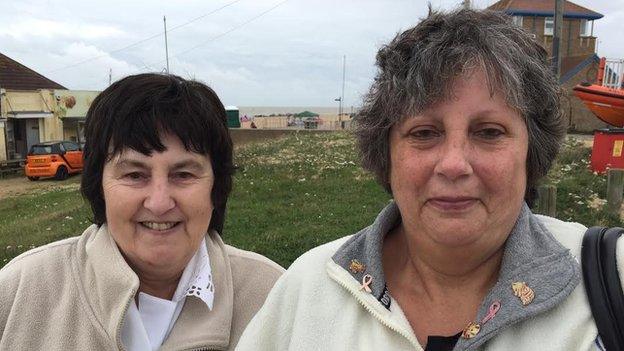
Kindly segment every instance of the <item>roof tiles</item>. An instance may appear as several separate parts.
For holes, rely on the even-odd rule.
[[[8,57],[0,53],[0,88],[6,89],[19,90],[55,89],[66,89],[65,87],[47,78],[31,69]]]
[[[511,15],[524,15],[547,16],[554,16],[555,0],[501,0],[488,7],[488,9],[502,11]],[[568,1],[564,1],[564,17],[595,19],[603,18],[604,15]]]

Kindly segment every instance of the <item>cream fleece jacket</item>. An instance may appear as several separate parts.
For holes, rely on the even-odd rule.
[[[99,227],[92,225],[79,237],[70,238],[31,250],[15,258],[0,271],[0,350],[111,350],[122,349],[121,330],[126,311],[139,286],[139,279],[124,260],[105,225]],[[215,287],[215,303],[212,311],[201,301],[192,297],[187,298],[181,314],[160,350],[233,350],[244,328],[263,303],[270,289],[283,271],[282,267],[262,256],[225,245],[217,233],[211,232],[206,237]]]
[[[362,289],[360,280],[354,278],[353,273],[335,261],[342,251],[358,242],[357,235],[368,235],[375,231],[382,232],[396,223],[398,210],[391,204],[380,215],[374,224],[360,233],[318,247],[301,256],[278,281],[261,309],[245,330],[236,349],[240,351],[328,350],[423,350],[401,308],[394,299],[385,300],[382,281],[376,296],[374,286],[371,293]],[[478,338],[460,341],[454,350],[520,351],[551,350],[555,351],[600,350],[596,343],[597,331],[578,270],[575,258],[580,258],[581,242],[586,228],[580,224],[564,222],[551,218],[527,213],[524,228],[537,228],[546,232],[531,235],[517,236],[514,245],[507,244],[506,254],[515,250],[521,256],[525,253],[528,257],[509,257],[510,281],[502,280],[491,290],[490,295],[500,294],[503,306],[494,319],[483,327]],[[524,307],[513,294],[510,283],[519,277],[527,277],[535,292],[535,302]],[[368,270],[375,262],[369,261],[377,250],[367,243],[362,251],[365,255],[357,258]],[[618,245],[618,257],[620,278],[624,283],[624,245]],[[550,255],[535,243],[545,239],[557,250]],[[535,275],[563,282],[560,286],[544,280],[530,281]],[[487,311],[490,302],[485,300],[478,317]],[[539,257],[533,253],[540,250],[544,253]],[[555,305],[548,305],[550,301],[556,301]]]

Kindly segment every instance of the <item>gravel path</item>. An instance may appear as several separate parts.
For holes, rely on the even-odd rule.
[[[58,188],[79,188],[80,180],[80,174],[70,176],[69,178],[63,181],[59,181],[52,179],[44,179],[36,181],[30,181],[24,176],[20,176],[4,179],[0,179],[0,200],[5,198],[27,194],[37,193],[43,191],[47,191]]]

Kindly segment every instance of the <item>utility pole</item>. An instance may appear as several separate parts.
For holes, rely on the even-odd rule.
[[[343,72],[342,83],[341,98],[339,112],[339,118],[342,114],[342,109],[344,101],[345,80],[346,72],[345,74],[346,64],[346,55],[343,55]]]
[[[112,68],[109,68],[109,87],[112,83]]]
[[[164,26],[165,47],[166,51],[166,69],[167,75],[169,72],[169,62],[168,51],[167,32],[166,20],[166,16],[163,16]]]
[[[560,74],[562,45],[561,39],[562,35],[563,24],[564,0],[556,0],[555,5],[555,12],[553,38],[553,44],[552,48],[553,58],[552,65],[553,71],[558,80],[560,78]]]

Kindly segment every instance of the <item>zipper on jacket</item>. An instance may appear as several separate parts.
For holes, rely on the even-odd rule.
[[[117,328],[116,339],[117,337],[117,342],[119,349],[119,350],[126,351],[125,347],[124,346],[121,341],[121,330],[125,320],[126,314],[130,304],[136,293],[136,289],[132,289],[131,293],[131,297],[127,302],[123,310],[122,315],[122,319]]]
[[[335,267],[329,267],[329,274],[335,281],[352,294],[359,303],[372,315],[383,325],[390,329],[394,331],[405,338],[414,346],[416,350],[420,351],[424,351],[421,345],[406,332],[395,327],[385,320],[379,313],[369,306],[367,302],[362,299],[359,295],[359,291],[357,291],[352,288],[333,272],[331,272]],[[330,261],[329,264],[336,264]]]

